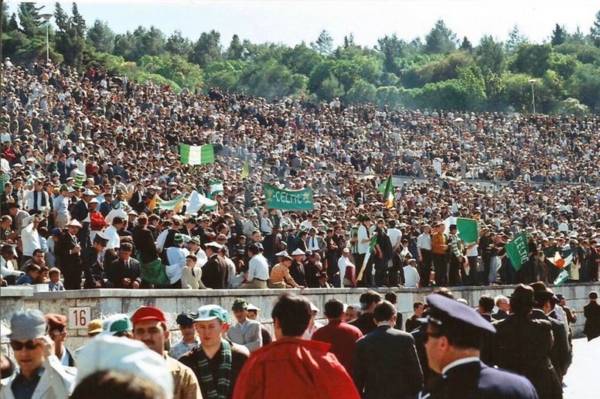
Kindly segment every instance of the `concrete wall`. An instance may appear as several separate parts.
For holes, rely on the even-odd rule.
[[[366,289],[352,289],[266,290],[137,290],[103,289],[57,292],[36,292],[35,287],[9,287],[0,289],[0,320],[7,325],[14,311],[25,308],[34,308],[46,313],[57,313],[66,315],[71,307],[89,307],[92,319],[105,317],[115,313],[131,314],[141,305],[153,305],[159,307],[168,315],[169,326],[173,331],[173,342],[179,338],[175,321],[177,314],[183,311],[190,312],[205,304],[218,304],[229,310],[235,298],[243,298],[261,309],[260,318],[269,324],[272,306],[277,297],[285,291],[301,293],[321,309],[326,301],[331,298],[336,298],[347,304],[357,304],[360,295]],[[556,293],[561,293],[567,298],[568,304],[577,314],[577,322],[575,328],[576,334],[580,335],[584,324],[583,307],[587,302],[587,294],[593,290],[600,291],[600,282],[587,284],[567,285],[553,288]],[[513,289],[510,285],[496,287],[464,287],[451,289],[456,296],[464,298],[472,305],[476,305],[480,296],[485,294],[493,296],[501,294],[509,296]],[[382,293],[392,291],[398,295],[398,310],[402,313],[405,321],[412,313],[412,303],[421,300],[432,291],[428,289],[384,289]],[[86,341],[86,329],[70,330],[69,332],[68,347],[78,347]]]

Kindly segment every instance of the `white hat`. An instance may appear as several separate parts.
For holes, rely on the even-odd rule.
[[[130,373],[155,383],[162,388],[168,399],[173,399],[173,379],[168,366],[164,358],[151,350],[142,342],[125,338],[106,336],[97,336],[81,349],[77,356],[77,384],[90,375],[98,371],[105,370]]]
[[[221,249],[224,247],[220,244],[216,242],[210,242],[206,244],[205,243],[205,247],[212,247],[220,250]]]
[[[93,204],[94,203],[98,204],[100,202],[96,199],[98,198],[92,198],[89,202],[89,204]]]
[[[256,306],[252,304],[248,304],[247,306],[247,310],[250,311],[259,311],[260,309]]]
[[[80,222],[75,219],[73,219],[65,226],[70,227],[77,227],[82,228],[82,226]]]
[[[305,252],[298,248],[297,249],[293,251],[291,255],[294,256],[306,255],[305,254]]]
[[[283,251],[276,253],[275,256],[280,257],[291,259],[292,259],[291,257],[286,250],[283,250]]]

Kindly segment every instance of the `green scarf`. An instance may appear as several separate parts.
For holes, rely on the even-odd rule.
[[[220,355],[221,361],[217,375],[217,381],[215,383],[209,364],[209,360],[203,350],[199,350],[199,355],[198,366],[200,374],[200,382],[203,393],[203,397],[210,399],[228,399],[231,387],[232,369],[232,356],[231,345],[227,340],[222,340],[220,354],[216,354],[215,357]]]

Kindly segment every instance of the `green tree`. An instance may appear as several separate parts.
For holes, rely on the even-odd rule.
[[[469,52],[469,53],[473,51],[473,47],[472,44],[467,37],[468,36],[464,36],[464,37],[459,48],[460,50],[464,51]]]
[[[165,50],[169,53],[175,55],[181,56],[187,58],[191,52],[192,44],[188,39],[183,37],[181,31],[175,30],[168,38],[165,45]]]
[[[319,53],[323,55],[330,55],[333,51],[333,39],[330,33],[323,29],[319,35],[316,41],[310,44],[312,48]]]
[[[552,46],[557,46],[564,43],[567,40],[568,34],[565,28],[557,23],[552,33],[551,42]]]
[[[114,54],[123,57],[126,61],[131,61],[135,59],[136,43],[134,36],[131,32],[127,32],[124,34],[116,34],[114,42]]]
[[[243,62],[239,61],[218,61],[210,64],[204,69],[205,79],[205,86],[208,88],[219,88],[228,91],[232,91],[237,89],[239,80],[244,68]]]
[[[443,20],[438,20],[430,32],[426,35],[425,51],[432,54],[443,54],[448,53],[456,49],[457,38],[455,33],[450,30],[445,24]]]
[[[596,47],[600,47],[600,11],[598,11],[595,16],[595,19],[590,29],[590,38]]]
[[[528,43],[528,39],[521,33],[517,25],[515,25],[512,29],[505,44],[505,48],[507,53],[511,54],[517,51],[519,47],[523,45]]]
[[[346,92],[345,100],[350,103],[371,103],[375,102],[376,98],[377,90],[374,85],[363,80],[359,78],[353,85],[347,93]]]
[[[220,33],[212,29],[210,32],[203,32],[198,40],[194,43],[190,57],[190,61],[200,65],[202,68],[213,62],[217,61],[222,58],[222,51],[220,41]]]
[[[238,34],[234,34],[224,57],[229,60],[239,60],[243,59],[245,51],[243,44],[239,38]]]
[[[83,62],[83,54],[85,46],[85,22],[79,13],[74,2],[71,17],[66,13],[58,2],[55,4],[55,20],[57,28],[56,35],[54,40],[56,49],[62,54],[66,63],[77,68],[81,67]]]
[[[335,98],[340,97],[344,95],[344,88],[334,75],[330,75],[321,82],[319,86],[314,92],[320,100],[329,101]]]
[[[595,112],[600,111],[600,96],[597,94],[600,93],[600,69],[591,64],[580,64],[577,68],[567,83],[567,90],[570,96],[576,98]]]
[[[29,38],[42,35],[46,32],[43,28],[44,23],[42,18],[40,16],[40,11],[45,7],[36,7],[35,3],[31,2],[20,2],[18,8],[18,16],[22,32]]]
[[[95,20],[93,25],[90,28],[87,33],[87,40],[97,51],[109,53],[113,53],[114,47],[115,35],[108,25],[108,24],[99,20]]]
[[[549,66],[550,56],[552,52],[552,48],[549,44],[540,45],[535,44],[531,45],[522,45],[518,50],[515,58],[511,66],[511,70],[518,73],[523,73],[532,75],[536,77],[541,77],[548,68]]]
[[[385,36],[382,38],[378,39],[378,44],[376,48],[381,54],[383,57],[383,68],[385,72],[396,74],[400,74],[400,69],[398,59],[402,58],[404,54],[404,51],[407,46],[405,42],[397,37],[395,33],[390,36]]]
[[[158,74],[169,80],[175,82],[180,87],[185,87],[191,89],[200,89],[203,85],[203,73],[198,65],[190,63],[184,58],[178,55],[164,55],[158,56],[144,55],[137,63],[143,71],[153,74]]]
[[[137,60],[146,55],[161,55],[165,50],[166,41],[163,33],[157,28],[152,25],[149,29],[139,26],[133,33],[134,48],[132,55],[133,60]]]
[[[506,73],[503,78],[504,88],[503,95],[505,104],[509,105],[514,110],[520,112],[531,112],[532,108],[531,85],[529,82],[531,80],[531,76],[524,74],[518,74]]]
[[[485,77],[492,74],[499,75],[503,73],[506,66],[504,49],[502,44],[494,40],[492,36],[487,35],[482,37],[479,46],[477,47],[475,60]]]
[[[292,71],[309,77],[316,65],[320,64],[324,57],[316,51],[309,47],[304,43],[302,43],[290,48],[285,49],[282,55],[281,61]]]
[[[252,95],[263,97],[270,99],[299,94],[305,89],[307,80],[305,76],[298,74],[294,74],[286,67],[272,58],[263,63],[252,63],[243,71],[240,77],[239,84],[240,88]]]

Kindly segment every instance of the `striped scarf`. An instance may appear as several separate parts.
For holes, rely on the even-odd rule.
[[[217,375],[217,381],[215,383],[209,364],[209,360],[203,350],[198,351],[200,356],[198,364],[200,375],[200,382],[202,389],[204,398],[213,399],[227,399],[229,396],[231,387],[232,369],[232,356],[231,345],[227,340],[222,340],[220,352],[221,363],[220,363]],[[219,357],[219,354],[214,355]]]

